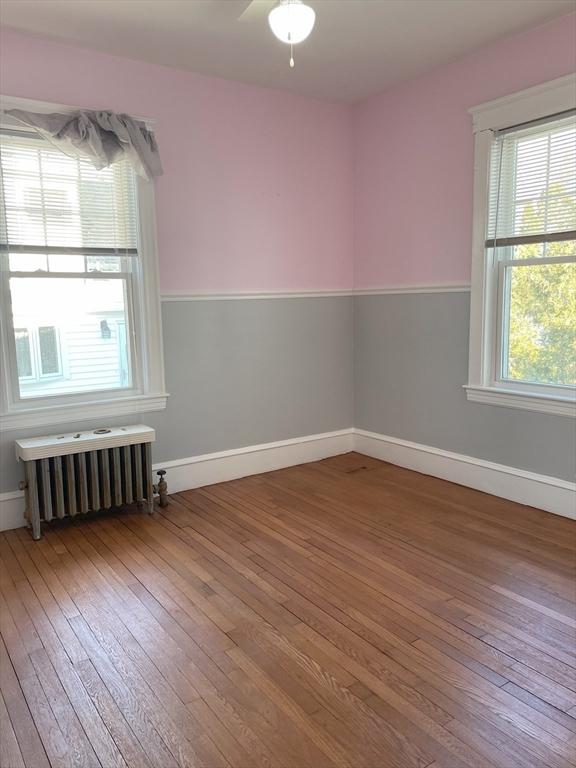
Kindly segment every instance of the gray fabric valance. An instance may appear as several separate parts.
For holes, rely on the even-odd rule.
[[[26,126],[33,128],[67,155],[87,157],[98,170],[110,165],[125,157],[140,176],[150,179],[163,173],[157,145],[154,135],[143,122],[138,121],[127,115],[104,111],[77,111],[66,114],[60,113],[44,114],[15,109],[5,111]]]

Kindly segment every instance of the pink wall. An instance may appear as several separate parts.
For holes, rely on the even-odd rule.
[[[576,16],[572,15],[485,48],[465,58],[368,100],[357,106],[354,113],[354,131],[356,167],[355,225],[355,287],[362,288],[401,285],[464,283],[470,281],[473,162],[473,137],[468,109],[472,106],[574,71],[576,62]]]
[[[44,40],[3,29],[0,92],[9,95],[80,106],[128,112],[154,118],[165,174],[157,183],[158,234],[163,292],[312,290],[349,288],[352,284],[353,262],[353,168],[350,108],[148,64],[136,62]]]
[[[162,291],[167,292],[313,290],[468,282],[470,275],[473,146],[469,106],[569,73],[576,62],[575,22],[573,15],[498,43],[351,108],[124,59],[2,30],[1,93],[41,100],[128,112],[154,118],[165,171],[157,186],[158,228]]]

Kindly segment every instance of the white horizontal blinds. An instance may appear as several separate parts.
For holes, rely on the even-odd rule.
[[[99,171],[87,160],[68,156],[42,138],[14,132],[0,134],[1,199],[3,210],[0,232],[2,249],[11,253],[96,254],[130,255],[136,253],[137,241],[137,211],[134,172],[125,160]]]
[[[568,114],[514,129],[508,129],[495,135],[491,156],[488,228],[486,246],[492,247],[576,239],[576,115]]]

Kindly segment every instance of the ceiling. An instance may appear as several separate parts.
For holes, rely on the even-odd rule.
[[[249,0],[1,0],[0,22],[7,26],[121,56],[230,79],[287,90],[322,99],[353,102],[457,58],[489,42],[530,28],[575,10],[574,0],[306,0],[317,12],[316,26],[309,39],[295,48],[296,68],[292,70],[288,67],[289,50],[273,37],[267,23],[268,1],[257,0],[262,6],[254,19],[238,21]]]

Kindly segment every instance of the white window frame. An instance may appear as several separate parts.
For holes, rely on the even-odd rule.
[[[133,339],[134,347],[141,351],[136,361],[135,386],[127,394],[119,390],[100,391],[22,399],[16,389],[18,380],[14,348],[10,299],[8,259],[7,254],[0,254],[0,301],[2,308],[0,312],[0,339],[2,343],[2,374],[0,400],[0,429],[5,430],[47,426],[161,410],[165,408],[168,395],[165,389],[158,259],[157,255],[154,184],[136,175],[138,206],[138,255],[136,287],[139,299],[132,304],[136,315],[132,321],[133,334],[138,334],[137,342]],[[79,108],[12,97],[0,97],[2,110],[16,108],[39,112],[72,112]],[[1,115],[1,123],[12,128],[17,127],[8,116]],[[150,130],[153,126],[149,119],[138,117]]]
[[[562,390],[531,384],[498,381],[496,377],[497,357],[500,353],[498,338],[499,311],[502,303],[499,276],[503,268],[487,256],[485,244],[487,231],[490,154],[495,131],[575,109],[576,75],[571,74],[566,76],[475,107],[469,110],[472,115],[474,135],[474,194],[469,357],[469,377],[465,389],[469,401],[534,411],[576,418],[576,389],[568,386]]]

